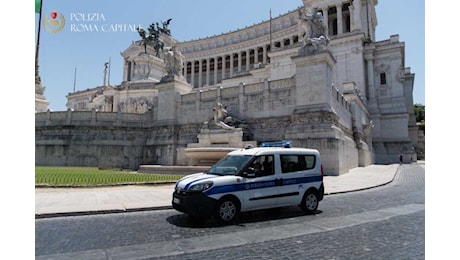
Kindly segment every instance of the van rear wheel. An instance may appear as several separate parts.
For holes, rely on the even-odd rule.
[[[238,201],[236,199],[229,197],[220,200],[217,205],[215,213],[215,216],[218,221],[223,224],[227,224],[231,223],[236,219],[238,215],[240,210]]]
[[[308,190],[304,195],[304,196],[301,203],[301,208],[305,213],[310,214],[314,214],[317,209],[319,204],[319,200],[317,192],[313,190]]]

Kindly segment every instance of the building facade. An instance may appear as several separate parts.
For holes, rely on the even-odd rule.
[[[37,149],[36,164],[58,163],[63,158],[70,164],[82,164],[87,160],[80,161],[73,158],[75,154],[99,159],[86,164],[96,164],[105,156],[98,140],[93,143],[97,148],[88,149],[92,139],[102,138],[95,128],[104,125],[123,136],[104,143],[111,147],[119,147],[121,159],[116,163],[122,167],[135,168],[142,164],[187,165],[183,150],[190,143],[195,143],[203,122],[209,119],[216,102],[224,104],[230,114],[246,122],[248,134],[246,138],[259,142],[279,140],[290,140],[296,146],[316,148],[321,152],[326,173],[333,175],[342,174],[355,167],[398,162],[401,155],[408,160],[413,157],[417,143],[417,130],[413,108],[413,85],[415,76],[404,63],[405,46],[397,34],[384,41],[375,41],[377,18],[375,10],[378,0],[303,0],[303,5],[297,9],[264,22],[235,31],[193,41],[179,42],[168,35],[161,35],[166,47],[173,47],[181,53],[181,72],[173,81],[163,81],[167,68],[165,61],[166,51],[157,56],[150,46],[144,47],[141,41],[134,42],[121,54],[124,59],[123,82],[115,86],[103,86],[68,94],[67,112],[50,112],[36,116]],[[311,9],[321,14],[329,41],[326,49],[306,55],[301,51],[305,48],[306,16]],[[84,138],[85,146],[72,138],[72,130],[62,134],[55,128],[64,123],[75,128],[88,130],[93,137]],[[144,137],[136,145],[138,151],[134,153],[125,151],[129,145],[126,141],[133,132]],[[100,121],[102,116],[112,118],[110,125]],[[49,133],[54,131],[53,143],[49,141]],[[136,118],[135,123],[122,118]]]

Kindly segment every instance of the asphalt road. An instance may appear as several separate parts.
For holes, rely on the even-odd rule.
[[[210,221],[192,222],[184,215],[174,210],[166,210],[87,216],[40,219],[35,220],[35,251],[36,259],[152,259],[156,258],[169,259],[277,259],[425,259],[425,170],[423,165],[412,164],[402,166],[394,181],[385,186],[364,191],[326,196],[319,206],[318,211],[315,215],[304,215],[300,209],[294,207],[248,213],[243,214],[235,225],[219,226]]]

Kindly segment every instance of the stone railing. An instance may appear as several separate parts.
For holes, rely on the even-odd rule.
[[[102,126],[112,126],[143,127],[149,126],[153,118],[152,112],[148,112],[143,114],[125,113],[117,112],[119,113],[107,112],[99,112],[95,110],[91,111],[75,111],[70,110],[66,111],[52,112],[51,111],[39,113],[36,113],[35,118],[35,127],[50,126],[67,126],[71,125],[76,126],[82,125],[83,126],[93,125]]]

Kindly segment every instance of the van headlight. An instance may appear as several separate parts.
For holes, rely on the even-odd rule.
[[[189,191],[203,191],[208,189],[212,187],[213,183],[212,181],[208,181],[208,182],[199,183],[192,185],[189,189]]]

